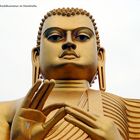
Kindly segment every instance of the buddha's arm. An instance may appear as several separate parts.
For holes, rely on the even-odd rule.
[[[10,138],[10,128],[15,112],[17,107],[20,102],[20,100],[16,100],[16,101],[0,102],[0,139],[3,140],[9,140]]]
[[[9,124],[6,119],[3,115],[4,114],[0,114],[0,136],[1,140],[9,140],[10,132],[10,128]],[[1,111],[2,111],[2,110],[1,109]]]
[[[124,99],[124,101],[126,108],[127,118],[128,122],[128,126],[129,138],[131,139],[135,139],[140,140],[140,99]]]

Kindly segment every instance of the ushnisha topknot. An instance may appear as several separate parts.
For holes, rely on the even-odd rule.
[[[44,16],[40,24],[40,25],[37,37],[37,46],[35,47],[40,47],[40,42],[41,36],[43,25],[46,19],[51,16],[57,15],[70,17],[71,16],[80,15],[84,15],[88,16],[91,20],[93,24],[95,32],[96,37],[97,49],[98,49],[100,48],[100,44],[99,33],[97,29],[97,27],[95,21],[95,20],[90,13],[85,10],[77,8],[57,8],[59,9],[54,9],[46,13],[48,14],[44,15]]]

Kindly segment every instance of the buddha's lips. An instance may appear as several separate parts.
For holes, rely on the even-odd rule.
[[[77,52],[73,51],[64,51],[59,57],[59,58],[63,58],[65,56],[75,56],[77,58],[81,57],[75,53]]]

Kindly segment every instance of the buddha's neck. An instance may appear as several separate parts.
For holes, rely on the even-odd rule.
[[[86,91],[89,87],[89,83],[85,80],[56,80],[56,82],[55,86],[49,96],[45,104],[45,106],[47,106],[51,104],[60,103],[64,103],[72,105],[78,105],[80,101],[84,99],[83,98],[87,99],[85,98],[86,94]]]
[[[85,80],[56,80],[56,84],[55,85],[54,90],[58,90],[59,92],[59,90],[64,91],[79,91],[84,90],[89,88],[89,82]]]

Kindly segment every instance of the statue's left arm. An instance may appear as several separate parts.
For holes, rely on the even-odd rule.
[[[131,140],[135,139],[139,140],[140,138],[140,99],[126,99],[124,98],[123,100],[125,104],[127,117],[128,122],[126,123],[128,123],[128,127],[129,139],[133,139]]]

